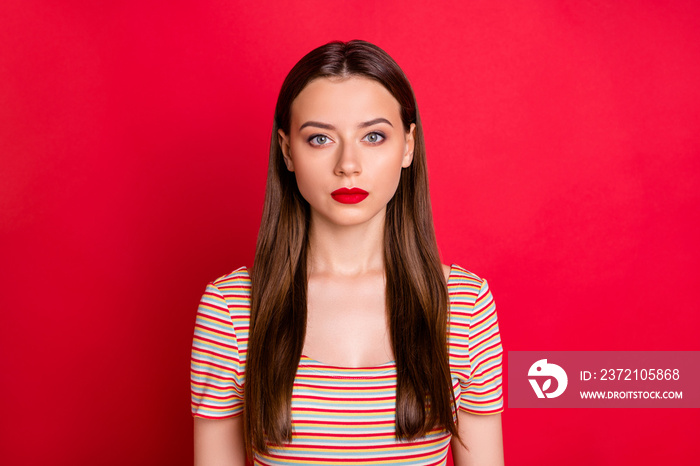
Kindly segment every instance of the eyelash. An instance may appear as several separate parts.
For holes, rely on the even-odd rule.
[[[319,147],[325,145],[327,144],[325,144],[313,143],[314,140],[320,137],[327,138],[325,139],[329,140],[331,139],[327,136],[322,134],[314,134],[308,138],[308,142],[313,146],[315,146]]]
[[[377,145],[382,143],[386,138],[385,134],[379,131],[372,131],[374,132],[370,132],[366,137],[362,139],[366,139],[369,135],[375,134],[378,135],[381,139],[378,141],[373,143],[368,141],[369,144],[373,145]]]
[[[364,140],[369,136],[373,134],[378,135],[381,139],[376,142],[372,142],[366,141],[371,145],[377,145],[382,143],[386,138],[385,134],[379,131],[374,131],[367,134],[363,139]],[[321,147],[327,144],[321,144],[312,142],[316,139],[320,137],[327,138],[325,139],[330,140],[330,138],[323,134],[315,134],[308,137],[308,141],[312,146]]]

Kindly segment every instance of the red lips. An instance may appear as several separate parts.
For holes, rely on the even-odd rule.
[[[355,204],[360,202],[366,198],[369,193],[359,188],[347,188],[343,187],[332,192],[331,195],[335,201],[345,204]]]

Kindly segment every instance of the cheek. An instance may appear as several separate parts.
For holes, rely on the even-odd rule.
[[[319,167],[312,165],[314,164],[295,163],[295,169],[294,173],[297,183],[298,188],[303,197],[308,200],[308,196],[312,196],[315,192],[319,190],[322,178]]]
[[[399,168],[391,173],[391,177],[387,179],[387,185],[390,186],[391,193],[391,197],[393,197],[398,187],[400,180],[402,172],[400,165]]]
[[[396,155],[395,151],[391,156],[383,157],[377,161],[373,168],[374,174],[375,172],[377,181],[381,181],[389,186],[393,187],[397,186],[402,172],[402,157]]]

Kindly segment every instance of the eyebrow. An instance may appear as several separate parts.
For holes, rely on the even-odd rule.
[[[325,123],[313,121],[308,121],[300,126],[299,131],[300,131],[304,128],[310,126],[324,129],[333,130],[337,129],[333,125]],[[377,118],[359,124],[358,127],[361,128],[372,126],[379,123],[385,123],[394,128],[390,121],[385,118]]]

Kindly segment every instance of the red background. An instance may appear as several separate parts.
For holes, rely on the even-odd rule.
[[[444,261],[459,263],[489,280],[498,305],[505,350],[700,350],[698,303],[700,136],[700,7],[695,1],[492,1],[458,2],[381,1],[347,5],[326,0],[301,2],[137,1],[104,2],[4,0],[0,6],[0,362],[2,407],[0,461],[4,464],[189,464],[192,450],[188,376],[189,352],[197,302],[207,282],[241,265],[251,265],[261,210],[274,101],[285,74],[304,53],[328,40],[362,38],[379,44],[403,66],[415,89],[425,127],[436,227]],[[506,459],[510,465],[685,464],[698,457],[697,410],[646,409],[610,410],[506,410],[503,416]]]

